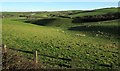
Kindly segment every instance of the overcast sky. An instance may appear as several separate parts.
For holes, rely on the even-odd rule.
[[[89,10],[102,8],[113,7],[118,7],[118,2],[3,2],[1,3],[2,11],[13,11],[17,12],[22,11],[54,11],[69,10]]]

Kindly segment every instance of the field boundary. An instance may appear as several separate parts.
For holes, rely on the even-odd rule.
[[[49,55],[45,54],[42,54],[36,50],[32,51],[28,51],[14,48],[9,48],[5,45],[2,45],[4,55],[5,54],[7,53],[7,49],[10,49],[16,51],[25,53],[29,54],[33,54],[34,60],[33,59],[34,63],[36,63],[37,65],[38,61],[38,56],[42,56],[56,59],[59,60],[57,59],[66,61],[71,62],[72,60],[73,59],[66,58],[62,58]],[[61,64],[59,64],[68,68],[72,68],[71,64],[69,65]]]

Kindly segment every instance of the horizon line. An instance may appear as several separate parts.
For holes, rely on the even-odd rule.
[[[101,7],[103,8],[99,8],[89,9],[70,9],[66,10],[68,9],[64,10],[43,10],[39,11],[41,10],[37,11],[0,11],[1,12],[54,12],[65,11],[69,11],[80,10],[85,11],[89,10],[87,11],[92,10],[96,10],[109,8],[120,8],[118,7]]]

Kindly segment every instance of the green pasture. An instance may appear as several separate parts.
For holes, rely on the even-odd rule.
[[[27,51],[32,51],[37,50],[39,53],[48,55],[56,57],[65,58],[71,59],[73,61],[68,61],[51,58],[43,56],[39,56],[39,61],[41,64],[43,69],[44,68],[69,68],[66,66],[71,66],[72,68],[91,69],[111,69],[109,68],[117,69],[120,65],[119,60],[119,56],[118,48],[119,40],[120,38],[118,33],[118,29],[120,25],[118,24],[118,20],[113,20],[96,22],[78,23],[72,23],[72,19],[66,18],[51,18],[31,19],[26,19],[18,17],[11,17],[9,18],[3,18],[2,21],[2,43],[7,45],[8,48],[14,48]],[[80,13],[79,16],[97,14],[103,14],[107,11],[103,10],[97,10],[96,13],[92,12],[84,13],[85,14]],[[20,54],[24,56],[24,57],[32,60],[33,59],[33,55],[21,52],[17,52]],[[15,15],[21,14],[22,13],[11,13]],[[111,11],[115,10],[111,8],[110,10],[108,9],[105,10]],[[73,15],[76,16],[78,16],[78,14]]]

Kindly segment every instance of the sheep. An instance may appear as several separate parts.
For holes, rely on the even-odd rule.
[[[91,25],[86,26],[89,27],[91,27]]]
[[[95,35],[98,36],[98,34]]]
[[[87,36],[84,34],[75,34],[75,36]]]

